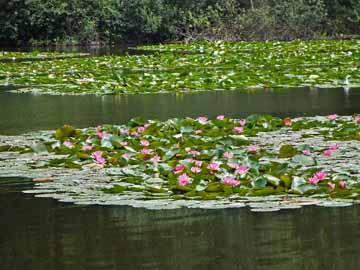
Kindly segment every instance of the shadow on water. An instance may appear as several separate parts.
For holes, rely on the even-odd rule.
[[[281,269],[325,269],[357,269],[360,264],[360,239],[359,222],[360,207],[334,208],[306,207],[300,210],[293,210],[270,213],[252,213],[248,209],[214,210],[187,209],[160,211],[151,211],[126,207],[102,207],[98,206],[84,207],[58,203],[51,199],[35,199],[31,196],[18,193],[25,185],[13,186],[0,185],[0,247],[1,269],[7,270],[18,269],[137,269]]]
[[[102,96],[89,95],[81,96],[58,96],[27,94],[16,94],[0,91],[0,134],[17,134],[35,130],[54,129],[65,124],[70,124],[81,127],[95,126],[101,124],[118,124],[126,122],[133,117],[142,116],[146,118],[156,118],[162,120],[174,117],[198,116],[202,115],[213,117],[219,114],[240,118],[254,113],[271,114],[284,117],[324,115],[335,113],[345,115],[349,115],[360,112],[360,89],[345,90],[341,88],[325,89],[319,89],[297,88],[299,89],[268,91],[260,90],[251,92],[237,91],[212,91],[182,94],[178,93]]]

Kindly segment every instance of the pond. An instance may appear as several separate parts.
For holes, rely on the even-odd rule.
[[[77,206],[61,203],[45,198],[35,198],[31,195],[21,194],[21,190],[30,189],[33,185],[21,179],[2,180],[4,184],[0,185],[0,253],[3,269],[196,269],[303,269],[355,269],[360,263],[358,252],[360,235],[358,231],[360,207],[332,208],[308,207],[271,213],[252,213],[248,208],[215,210],[187,209],[156,211],[120,206]],[[53,129],[67,123],[82,127],[93,126],[104,123],[126,123],[130,118],[140,115],[150,118],[166,119],[172,117],[207,115],[212,118],[220,113],[235,117],[242,117],[254,113],[269,113],[284,117],[322,115],[333,113],[349,115],[360,112],[360,91],[356,89],[309,89],[305,88],[290,91],[220,92],[201,92],[190,94],[169,94],[114,96],[58,96],[0,93],[0,134],[17,134],[36,130]]]

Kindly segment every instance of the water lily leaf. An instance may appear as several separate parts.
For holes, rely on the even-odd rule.
[[[4,152],[8,151],[11,147],[10,145],[1,145],[0,148],[0,152]]]
[[[135,117],[137,118],[134,118],[129,121],[129,125],[132,127],[135,127],[144,125],[146,122],[144,118],[140,117]]]
[[[54,135],[54,136],[57,140],[61,140],[62,141],[67,138],[75,136],[78,132],[75,128],[69,125],[65,125],[61,128],[57,129]]]
[[[80,169],[82,167],[81,164],[79,164],[75,162],[70,160],[66,160],[65,163],[65,168],[78,169]]]
[[[120,136],[114,135],[110,137],[109,140],[113,147],[117,148],[121,148],[123,147],[121,143],[123,142],[123,138]]]
[[[265,174],[261,176],[266,179],[269,184],[270,182],[270,184],[275,186],[279,186],[280,182],[280,179],[274,176],[268,174]]]
[[[164,156],[163,155],[163,160],[166,161],[172,158],[178,153],[179,153],[179,149],[175,148],[173,149],[172,149],[166,152]]]
[[[36,153],[47,152],[47,148],[45,144],[43,143],[36,143],[38,144],[31,145],[32,150]]]
[[[282,145],[279,151],[279,157],[282,158],[288,158],[292,157],[297,154],[298,150],[291,145]]]
[[[207,192],[222,192],[224,188],[224,185],[222,183],[212,182],[214,183],[209,183],[205,190]]]
[[[125,186],[119,185],[115,185],[111,188],[105,188],[101,190],[105,193],[115,194],[118,193],[122,193],[127,190],[127,187]]]
[[[159,188],[153,187],[148,187],[147,186],[146,191],[153,193],[166,193],[167,191],[167,190]]]
[[[163,173],[166,172],[170,172],[172,171],[172,167],[165,163],[159,163],[158,166],[159,172]]]
[[[314,191],[318,189],[318,187],[314,185],[308,184],[308,183],[304,178],[295,176],[294,175],[291,189],[294,191],[298,193],[303,194],[310,191]]]
[[[299,163],[304,166],[311,166],[316,165],[316,160],[312,157],[304,155],[297,155],[292,158],[292,162]]]
[[[181,127],[180,130],[181,133],[189,133],[193,132],[194,129],[190,126],[184,126],[186,127]]]
[[[113,147],[112,142],[110,140],[110,136],[104,136],[101,140],[101,147],[106,148],[112,149]]]
[[[253,181],[251,183],[252,187],[257,188],[262,188],[266,187],[267,181],[266,179],[262,177],[259,177],[257,178]]]
[[[229,137],[233,139],[233,145],[238,145],[236,146],[243,145],[247,145],[249,144],[249,140],[246,136],[242,135],[230,135]]]
[[[109,175],[114,175],[112,176],[119,175],[123,175],[125,174],[122,168],[107,168],[106,170],[106,174]]]
[[[137,151],[133,149],[133,148],[129,146],[126,146],[123,148],[132,153],[137,153]]]

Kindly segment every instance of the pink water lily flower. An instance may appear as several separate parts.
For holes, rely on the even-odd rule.
[[[292,120],[290,118],[287,118],[283,119],[283,124],[286,126],[291,126],[292,124]]]
[[[196,129],[195,134],[201,134],[203,131],[199,129],[200,130],[197,130]]]
[[[125,128],[121,128],[120,130],[120,134],[124,135],[129,133],[129,130]]]
[[[346,182],[342,180],[339,182],[339,186],[341,189],[345,189],[346,187]]]
[[[328,115],[327,118],[328,119],[332,121],[336,120],[338,116],[337,114],[330,114],[332,115]]]
[[[208,120],[208,118],[206,117],[201,116],[196,119],[200,124],[206,124]]]
[[[65,141],[64,143],[63,141],[63,145],[66,146],[66,147],[72,149],[70,148],[74,148],[74,147],[73,143],[69,141]]]
[[[331,156],[333,152],[333,150],[329,149],[327,149],[323,151],[323,155],[327,156]]]
[[[183,160],[190,163],[192,163],[194,162],[194,159],[192,158],[187,158]]]
[[[233,158],[234,154],[233,156],[233,153],[229,152],[225,152],[223,155],[223,157],[229,159]]]
[[[234,169],[238,169],[239,167],[239,165],[235,163],[229,163],[227,164],[230,168]]]
[[[93,149],[93,146],[89,145],[84,145],[82,148],[83,151],[89,151]]]
[[[145,131],[145,127],[143,126],[141,126],[137,128],[137,132],[142,133]]]
[[[176,165],[173,171],[175,172],[173,173],[179,173],[184,172],[182,171],[186,168],[182,165],[178,164],[179,165]]]
[[[310,155],[311,153],[311,151],[307,149],[306,149],[301,152],[305,155]]]
[[[336,184],[332,182],[328,182],[327,185],[328,183],[329,188],[333,190],[334,188],[335,190]]]
[[[234,127],[233,131],[238,134],[242,133],[244,130],[244,128],[242,127]]]
[[[331,144],[329,148],[329,150],[335,150],[339,149],[339,145],[335,143],[333,144]]]
[[[241,175],[245,174],[249,171],[249,167],[245,165],[242,165],[238,167],[235,172],[236,174]]]
[[[145,140],[141,140],[140,143],[142,146],[146,146],[145,147],[150,145],[149,141]]]
[[[161,157],[157,155],[155,156],[150,159],[153,163],[157,163],[161,161]]]
[[[226,118],[225,117],[224,115],[218,115],[216,119],[222,121]]]
[[[189,150],[189,154],[193,156],[193,157],[197,156],[201,154],[200,152],[195,150],[191,150],[190,152]]]
[[[135,131],[133,131],[133,133],[132,131],[130,135],[136,137],[140,136],[139,135],[139,133]]]
[[[191,172],[196,173],[200,173],[201,172],[201,168],[194,166],[192,167],[191,168]]]
[[[250,145],[248,148],[248,152],[257,152],[258,150],[258,146],[256,145]]]
[[[128,153],[124,153],[124,155],[123,153],[121,157],[126,158],[124,159],[128,159],[132,156]]]
[[[141,154],[145,155],[149,155],[154,151],[152,149],[144,148],[140,151],[141,153]]]
[[[185,173],[183,174],[182,174],[178,177],[178,181],[179,185],[184,186],[189,184],[189,178],[187,174]]]
[[[126,141],[122,141],[120,142],[121,146],[127,146],[128,144],[128,142]]]
[[[241,119],[239,122],[240,126],[244,127],[246,125],[247,121],[245,119]]]
[[[104,138],[105,134],[102,132],[98,132],[97,131],[96,136],[101,139]]]
[[[237,180],[231,177],[225,177],[223,180],[223,182],[225,185],[236,186],[240,185],[240,181]]]
[[[85,141],[85,143],[90,144],[92,143],[92,141],[91,137],[88,137]]]
[[[195,164],[197,167],[201,167],[203,163],[203,161],[199,161],[197,160],[196,159]]]
[[[360,123],[360,116],[355,116],[355,122]]]
[[[219,164],[214,162],[209,164],[208,163],[207,169],[211,171],[217,171],[221,168],[219,168]]]
[[[93,153],[92,156],[95,159],[96,163],[101,164],[99,165],[104,165],[106,162],[105,158],[101,155],[104,154],[100,151],[97,151]]]
[[[327,173],[322,171],[320,171],[315,173],[314,173],[312,177],[309,178],[309,183],[315,185],[319,182],[323,180],[327,177]]]

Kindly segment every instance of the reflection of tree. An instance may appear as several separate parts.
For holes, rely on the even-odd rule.
[[[360,207],[323,209],[315,207],[270,213],[252,213],[247,209],[215,210],[187,209],[155,211],[125,207],[81,207],[57,203],[50,199],[38,199],[18,193],[0,191],[0,256],[2,260],[2,269],[202,269],[346,269],[355,269],[360,262],[360,258],[354,255],[360,247],[357,230],[359,223],[356,218],[360,213]]]

